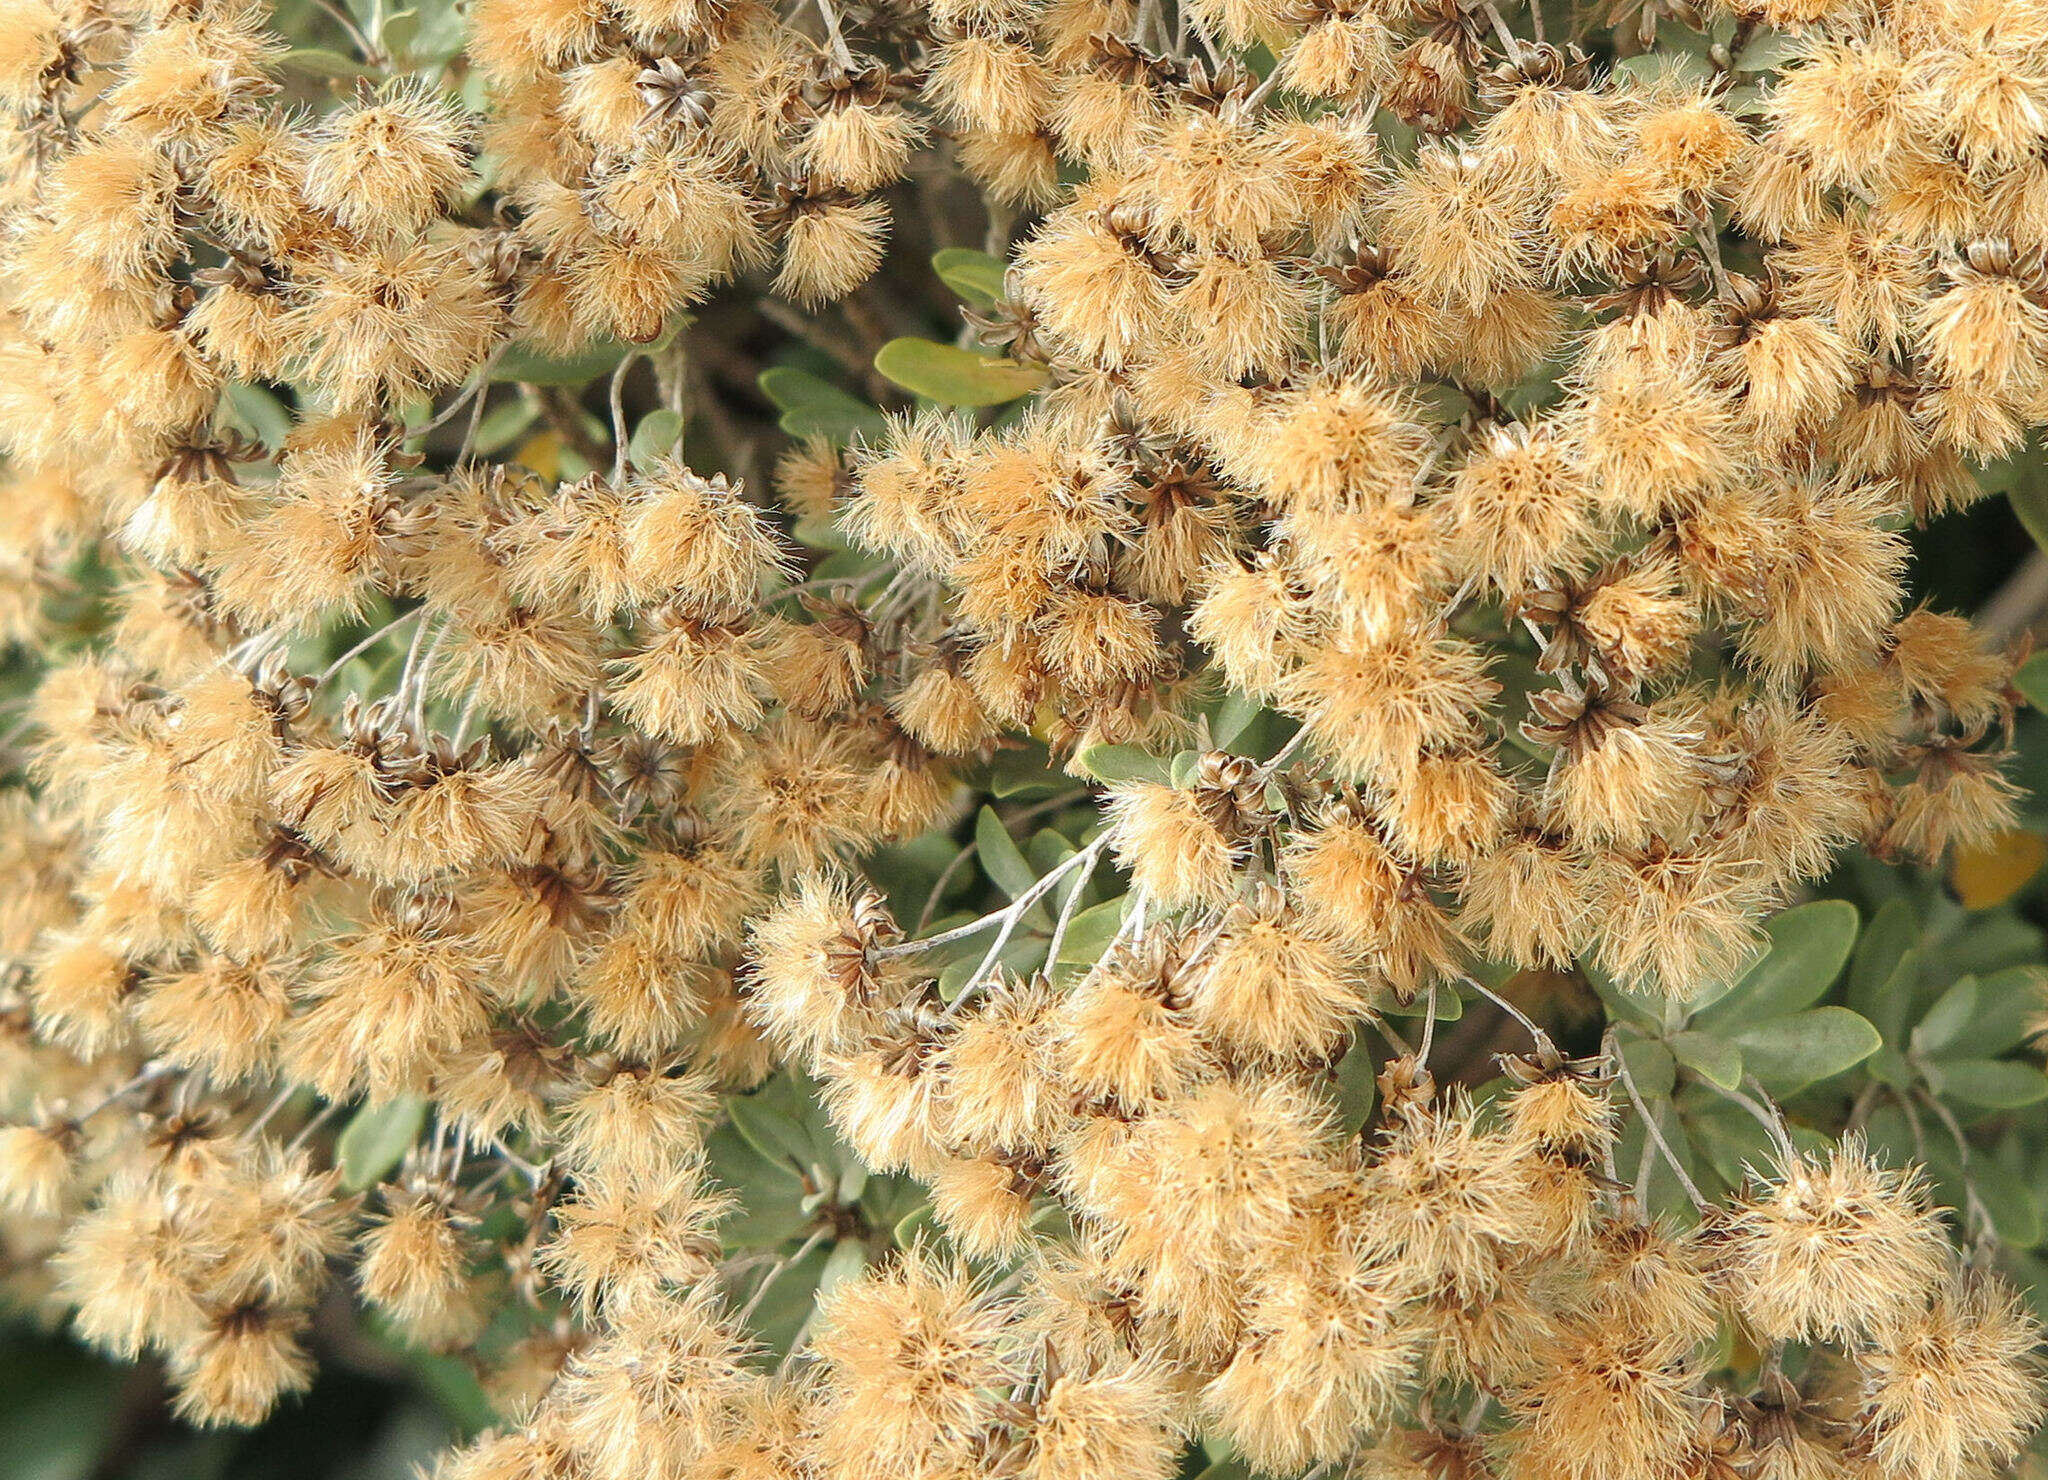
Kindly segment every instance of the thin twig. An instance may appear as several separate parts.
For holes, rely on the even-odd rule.
[[[999,929],[983,956],[947,1009],[949,1014],[955,1011],[989,979],[1003,949],[1031,906],[1052,889],[1061,878],[1078,869],[1084,872],[1093,868],[1108,842],[1105,834],[1050,870],[1015,900],[1009,908],[998,916]]]
[[[332,680],[346,664],[403,623],[414,620],[424,615],[427,609],[424,603],[411,609],[375,630],[332,662],[317,678],[316,684],[324,684]]]
[[[1308,739],[1308,725],[1304,723],[1276,754],[1261,766],[1257,774],[1262,780],[1271,778]]]
[[[1774,1104],[1769,1111],[1754,1098],[1737,1090],[1722,1086],[1703,1076],[1697,1076],[1697,1080],[1719,1095],[1742,1108],[1767,1130],[1789,1169],[1799,1161],[1799,1153]]]
[[[467,738],[474,714],[477,708],[481,690],[472,690],[464,705],[459,717],[458,723],[450,742],[451,748],[459,754]]]
[[[2002,641],[2034,626],[2048,610],[2048,554],[2037,548],[2029,551],[2028,555],[1978,612],[1974,622],[1980,633],[1993,642]]]
[[[436,627],[434,640],[420,658],[416,672],[409,671],[406,680],[401,681],[401,692],[404,692],[406,681],[412,684],[412,700],[411,721],[413,732],[423,736],[426,729],[425,710],[428,691],[428,675],[453,623],[444,621]],[[416,637],[425,630],[425,623],[416,632]]]
[[[450,404],[424,425],[407,433],[407,441],[423,438],[451,420],[469,403],[482,397],[490,383],[490,374],[509,347],[510,340],[498,346],[478,368],[473,378]]]
[[[338,1100],[329,1102],[305,1122],[287,1145],[287,1150],[295,1152],[301,1148],[318,1128],[339,1113],[344,1106],[344,1102]]]
[[[471,411],[465,429],[463,440],[457,451],[454,462],[457,467],[469,462],[473,458],[488,397],[487,390],[474,397],[471,403]]]
[[[330,0],[314,0],[317,5],[340,25],[362,55],[366,64],[375,68],[383,68],[389,64],[389,57],[369,39],[343,7]]]
[[[1678,1159],[1666,1140],[1660,1125],[1650,1112],[1638,1090],[1611,1029],[1603,1046],[1606,1056],[1613,1065],[1631,1103],[1644,1126],[1646,1135],[1651,1138],[1696,1208],[1704,1212],[1709,1204]]]
[[[1521,41],[1513,32],[1497,7],[1492,0],[1485,0],[1484,8],[1502,44],[1507,59],[1511,62],[1519,57],[1521,49]]]
[[[817,0],[817,6],[826,28],[829,43],[834,57],[841,67],[851,71],[854,66],[854,60],[843,34],[840,19],[832,0]]]
[[[1083,870],[1066,886],[1065,895],[1061,902],[1048,948],[1045,971],[1049,981],[1057,969],[1060,949],[1075,913],[1078,902],[1085,888],[1091,870]]]
[[[1244,113],[1248,115],[1256,111],[1278,84],[1282,68],[1277,60],[1267,74],[1243,100],[1239,106]]]
[[[629,442],[624,423],[623,389],[626,377],[640,357],[637,353],[629,353],[623,358],[611,377],[609,388],[609,406],[613,440],[613,458],[612,481],[615,486],[624,481]]]
[[[1525,1013],[1510,1001],[1470,975],[1460,974],[1460,981],[1486,998],[1521,1025],[1532,1037],[1539,1048],[1550,1043],[1549,1035]]]
[[[550,1176],[548,1165],[530,1163],[511,1150],[501,1138],[493,1136],[490,1140],[490,1147],[497,1156],[526,1176],[533,1187],[539,1189]]]
[[[1976,1188],[1975,1179],[1970,1170],[1972,1151],[1961,1126],[1952,1112],[1934,1096],[1916,1084],[1913,1092],[1939,1119],[1952,1137],[1957,1151],[1957,1168],[1962,1180],[1967,1208],[1972,1218],[1980,1225],[1978,1236],[1987,1243],[1998,1241],[1995,1225]]]
[[[916,922],[915,931],[922,932],[931,920],[947,886],[953,878],[978,852],[979,840],[970,840],[949,862],[933,885]],[[1006,827],[1012,827],[1037,816],[1060,809],[1090,795],[1086,788],[1059,795],[1026,808],[1004,820]]]
[[[265,1108],[249,1126],[245,1128],[245,1134],[255,1136],[283,1107],[298,1091],[299,1086],[294,1084],[286,1084],[272,1099]]]
[[[796,1251],[776,1261],[767,1271],[735,1318],[737,1324],[744,1326],[756,1309],[769,1288],[782,1273],[806,1257],[828,1236],[829,1228],[821,1226],[813,1232]]]
[[[1718,227],[1714,222],[1711,207],[1705,207],[1695,219],[1693,229],[1695,237],[1707,262],[1716,287],[1717,296],[1725,299],[1728,295],[1728,279],[1723,265],[1718,238]]]
[[[167,1061],[158,1060],[144,1065],[140,1071],[123,1084],[106,1094],[89,1108],[66,1118],[75,1124],[92,1118],[131,1093],[175,1071],[178,1066]]]

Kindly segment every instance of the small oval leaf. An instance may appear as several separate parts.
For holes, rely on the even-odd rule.
[[[1848,960],[1860,923],[1854,906],[1843,900],[1821,900],[1781,912],[1765,926],[1770,943],[1766,954],[1724,995],[1697,1015],[1702,1023],[1747,1024],[1805,1009],[1825,995]]]
[[[992,808],[985,805],[977,816],[975,834],[982,871],[1014,900],[1037,883],[1039,875],[1010,836],[1006,827]]]
[[[920,338],[898,338],[884,345],[874,358],[875,368],[891,382],[942,405],[976,407],[1006,404],[1039,389],[1047,378],[1042,368]]]
[[[491,378],[494,382],[530,384],[548,386],[579,386],[612,372],[633,348],[618,340],[600,340],[576,355],[558,357],[515,345],[500,357],[492,369]]]
[[[417,1140],[425,1124],[429,1107],[427,1100],[411,1096],[401,1096],[381,1104],[366,1104],[358,1109],[336,1141],[336,1158],[345,1188],[358,1192],[376,1184],[395,1168]]]
[[[2048,1076],[2030,1064],[2012,1060],[1976,1059],[1945,1059],[1925,1064],[1924,1071],[1931,1088],[1943,1099],[1969,1106],[1991,1109],[2013,1109],[2048,1099]]]
[[[1866,1019],[1844,1007],[1825,1006],[1770,1019],[1731,1035],[1748,1071],[1771,1093],[1785,1096],[1848,1069],[1868,1058],[1883,1043],[1878,1031]]]
[[[1742,1053],[1732,1044],[1716,1036],[1696,1031],[1682,1031],[1671,1037],[1670,1044],[1673,1055],[1681,1065],[1724,1089],[1739,1088],[1744,1070]]]
[[[816,1155],[816,1147],[801,1125],[757,1094],[750,1096],[735,1095],[726,1102],[729,1119],[743,1139],[764,1159],[779,1167],[793,1167],[801,1172]]]
[[[1121,895],[1077,913],[1070,922],[1066,935],[1062,938],[1059,963],[1069,965],[1091,965],[1100,958],[1123,924],[1131,903],[1129,895]]]
[[[674,456],[685,429],[684,418],[672,409],[658,408],[643,417],[630,436],[628,450],[629,461],[634,468],[643,470],[665,458]]]
[[[2048,652],[2034,654],[2018,667],[2013,677],[2013,684],[2034,708],[2048,710]]]
[[[1089,775],[1100,781],[1110,783],[1133,781],[1170,784],[1171,759],[1156,755],[1138,746],[1125,744],[1095,745],[1082,750],[1076,758],[1077,764]]]
[[[1978,1006],[1979,984],[1975,975],[1966,975],[1951,985],[1926,1013],[1910,1035],[1910,1046],[1916,1053],[1936,1055],[1962,1041]]]
[[[931,259],[934,270],[945,285],[964,300],[978,307],[993,306],[1004,298],[1006,265],[1001,259],[974,249],[953,247],[940,250]]]
[[[875,439],[886,430],[886,419],[876,407],[817,376],[796,368],[784,366],[767,369],[756,378],[761,391],[781,410],[780,429],[793,436],[821,436],[838,445],[858,438]]]

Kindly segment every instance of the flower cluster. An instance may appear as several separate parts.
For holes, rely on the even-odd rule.
[[[1171,1480],[1199,1443],[1262,1474],[1413,1480],[1975,1480],[2012,1462],[2042,1417],[2035,1320],[2000,1280],[1992,1219],[1973,1204],[1961,1251],[1925,1179],[1865,1144],[1870,1102],[1778,1105],[1754,1076],[1687,1067],[1760,1137],[1747,1180],[1710,1196],[1618,1029],[1626,1003],[1675,1040],[1760,954],[1766,922],[1852,850],[1932,864],[2013,826],[2014,652],[1906,596],[1907,525],[1959,508],[2048,415],[2048,5],[2029,0],[1642,0],[1608,16],[1482,0],[882,0],[476,0],[461,53],[412,56],[384,13],[325,8],[362,55],[355,86],[320,86],[256,0],[0,0],[0,627],[25,678],[0,816],[0,1262],[10,1291],[121,1359],[158,1358],[192,1422],[251,1425],[311,1383],[337,1320],[467,1362],[504,1424],[444,1457],[440,1480]],[[764,494],[698,315],[742,311],[750,334],[879,369],[871,328],[898,317],[889,233],[965,203],[994,249],[961,345],[911,341],[928,401],[790,445]],[[1541,982],[1597,986],[1608,1025],[1529,1017]],[[1461,1002],[1517,1037],[1436,1041]]]

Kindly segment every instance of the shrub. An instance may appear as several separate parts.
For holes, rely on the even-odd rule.
[[[2046,1077],[2022,1052],[2041,998],[2041,936],[2004,902],[2039,865],[2010,777],[2025,648],[1911,596],[1909,531],[2023,474],[2048,408],[2048,5],[1952,0],[1493,5],[1489,0],[942,0],[929,6],[558,0],[278,12],[244,0],[0,0],[6,234],[0,265],[0,428],[17,761],[5,796],[0,1171],[13,1295],[111,1356],[159,1362],[185,1420],[248,1426],[367,1346],[470,1394],[440,1480],[1163,1480],[1202,1468],[1283,1476],[1968,1480],[2012,1464],[2043,1414],[2032,1291]]]

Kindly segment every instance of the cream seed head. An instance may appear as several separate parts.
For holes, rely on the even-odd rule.
[[[608,0],[425,0],[417,16],[212,1],[0,3],[0,1299],[162,1379],[176,1423],[251,1427],[367,1352],[407,1348],[406,1371],[474,1373],[493,1427],[431,1462],[435,1480],[1161,1480],[1217,1465],[1276,1480],[1982,1480],[2015,1464],[2042,1415],[2022,1181],[2041,1128],[2023,1033],[2033,978],[2026,576],[2002,591],[2001,506],[1972,511],[1969,579],[1913,528],[2023,481],[2048,398],[2048,9],[2036,0],[1601,6],[1446,0]],[[161,1425],[120,1424],[144,1469]]]

